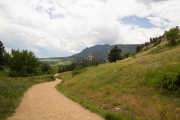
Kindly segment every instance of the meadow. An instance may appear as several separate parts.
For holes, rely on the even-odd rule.
[[[161,44],[157,46],[141,52],[133,56],[115,63],[107,63],[102,65],[86,68],[86,70],[75,76],[72,76],[72,72],[66,72],[59,75],[63,80],[62,84],[57,85],[57,89],[73,100],[80,103],[83,106],[99,114],[104,117],[108,120],[127,120],[125,119],[134,120],[180,120],[180,91],[176,91],[165,89],[162,85],[162,80],[167,77],[171,78],[176,75],[178,80],[180,81],[180,47],[179,45],[172,47],[167,47],[166,44]]]

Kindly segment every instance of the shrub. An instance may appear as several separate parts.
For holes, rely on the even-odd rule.
[[[131,54],[128,52],[124,54],[124,58],[128,58]]]
[[[112,112],[107,112],[105,116],[105,119],[108,120],[125,120],[122,118],[123,117],[119,115]]]
[[[168,73],[166,73],[163,75],[161,83],[160,83],[162,88],[164,88],[170,91],[177,91],[180,87],[180,73],[166,72]]]
[[[72,72],[73,77],[74,76],[83,72],[83,70],[84,70],[82,65],[78,65],[80,66],[76,66],[74,70]]]
[[[171,94],[172,93],[179,96],[178,94],[180,93],[180,65],[178,64],[173,64],[169,65],[165,65],[159,68],[152,70],[147,71],[145,78],[143,82],[143,84],[147,84],[152,85],[155,87],[160,88],[162,88],[167,91],[163,91]]]

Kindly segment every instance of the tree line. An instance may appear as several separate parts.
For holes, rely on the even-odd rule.
[[[63,65],[59,65],[58,68],[58,73],[66,72],[68,71],[72,71],[77,68],[82,68],[82,69],[87,67],[94,66],[99,66],[97,65],[102,64],[106,62],[105,60],[98,58],[97,58],[93,56],[88,56],[84,57],[78,57],[71,61],[73,62],[71,64]]]
[[[8,69],[10,77],[11,76],[23,76],[36,75],[40,74],[49,73],[53,70],[52,69],[49,64],[44,63],[40,62],[38,58],[37,58],[33,52],[26,50],[21,50],[23,51],[13,49],[9,52],[6,51],[4,46],[1,40],[0,42],[0,69]]]
[[[150,38],[149,42],[145,42],[145,43],[138,46],[137,47],[136,51],[137,53],[147,48],[151,45],[153,45],[150,47],[153,47],[161,43],[164,38],[165,41],[165,38],[168,42],[169,47],[170,46],[174,46],[178,44],[179,44],[180,38],[180,30],[178,26],[175,27],[170,29],[171,30],[165,31],[165,32],[162,36],[151,38]]]

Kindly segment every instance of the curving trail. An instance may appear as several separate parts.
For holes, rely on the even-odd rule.
[[[69,99],[62,94],[57,91],[55,87],[61,80],[57,79],[56,80],[56,81],[46,83],[42,83],[37,85],[35,85],[28,90],[25,94],[23,99],[20,105],[17,109],[15,114],[11,117],[7,119],[9,120],[104,120],[104,119],[93,113],[85,109],[78,104]],[[56,73],[55,77],[57,75]]]

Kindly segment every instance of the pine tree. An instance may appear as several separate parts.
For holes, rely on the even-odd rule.
[[[121,59],[121,49],[120,49],[116,46],[114,46],[111,50],[108,56],[109,63],[110,62],[116,62],[116,61]]]
[[[170,31],[165,32],[166,37],[169,42],[170,45],[173,46],[177,44],[177,41],[176,40],[180,37],[179,32],[179,27],[176,27],[169,30]]]

